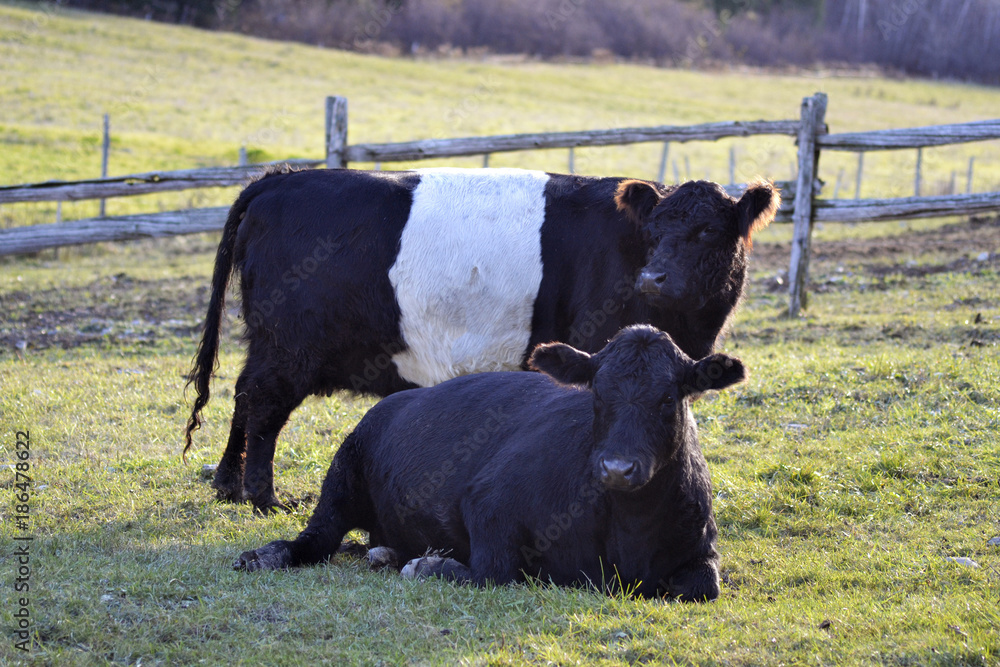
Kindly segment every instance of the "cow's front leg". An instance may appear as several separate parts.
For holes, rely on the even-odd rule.
[[[660,590],[668,595],[682,601],[711,601],[716,599],[720,592],[720,580],[718,566],[718,555],[712,555],[699,560],[690,562],[674,571],[668,578],[660,581]]]

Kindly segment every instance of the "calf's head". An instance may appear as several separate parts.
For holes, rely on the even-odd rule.
[[[739,201],[733,198],[718,184],[705,181],[694,181],[683,183],[664,194],[651,183],[637,180],[626,180],[619,184],[615,197],[617,207],[629,217],[647,239],[649,251],[646,263],[637,278],[635,289],[670,308],[685,311],[699,310],[714,300],[732,308],[741,297],[747,262],[747,250],[752,244],[752,234],[772,222],[780,203],[780,195],[774,185],[762,180],[752,181]]]
[[[707,390],[719,390],[745,379],[745,370],[740,360],[720,353],[694,362],[678,348],[668,335],[650,326],[638,325],[621,330],[599,353],[591,355],[562,343],[551,343],[538,346],[531,355],[529,364],[560,382],[587,387],[593,398],[593,424],[594,446],[592,461],[594,474],[608,489],[635,490],[647,484],[659,470],[669,463],[685,444],[696,442],[695,422],[689,407],[692,398]]]

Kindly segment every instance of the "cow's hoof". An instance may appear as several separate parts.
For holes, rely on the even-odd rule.
[[[216,500],[219,502],[239,504],[246,502],[246,499],[241,490],[235,492],[227,490],[217,489],[216,492]]]
[[[393,549],[382,546],[377,546],[368,550],[366,557],[372,570],[380,570],[389,567],[395,569],[399,568],[399,553]]]
[[[284,569],[290,567],[292,554],[287,541],[276,541],[251,551],[243,552],[233,563],[233,569],[250,572],[262,570],[271,570]]]
[[[468,567],[453,559],[436,556],[426,556],[410,560],[402,569],[401,574],[405,579],[423,579],[437,577],[450,581],[465,582],[471,580],[471,572]]]
[[[280,502],[276,497],[272,495],[267,499],[259,501],[253,500],[254,509],[258,513],[264,515],[280,512],[291,513],[293,508]]]
[[[212,487],[216,490],[216,496],[218,501],[222,502],[241,503],[246,502],[247,499],[244,493],[242,477],[236,479],[232,479],[220,474],[223,470],[220,468],[216,473],[215,478],[212,483]]]

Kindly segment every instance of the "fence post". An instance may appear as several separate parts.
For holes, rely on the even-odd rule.
[[[101,177],[106,178],[108,174],[108,167],[110,143],[109,114],[105,113],[103,116],[102,160],[101,165]],[[99,217],[104,217],[106,213],[106,200],[102,198],[99,203]]]
[[[326,101],[326,168],[347,168],[345,152],[347,145],[347,98],[338,96],[327,96]]]
[[[789,293],[790,299],[788,315],[794,318],[807,303],[808,268],[813,220],[813,186],[817,171],[819,152],[816,146],[816,134],[825,129],[824,121],[828,97],[823,93],[818,93],[802,100],[798,138],[798,174],[794,201],[793,222],[794,226],[789,273]]]
[[[669,142],[664,141],[662,149],[657,181],[658,182],[663,184],[666,176],[666,170],[669,151]]]
[[[972,194],[973,173],[975,157],[974,156],[969,158],[967,176],[967,181],[966,194]]]
[[[864,161],[864,151],[858,151],[858,161],[856,175],[855,195],[854,196],[855,199],[860,199],[863,175]]]
[[[917,151],[915,177],[914,196],[919,197],[921,193],[922,148],[918,148]]]

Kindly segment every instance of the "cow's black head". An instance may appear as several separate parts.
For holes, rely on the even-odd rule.
[[[752,234],[772,222],[780,203],[780,195],[773,185],[762,180],[752,181],[740,200],[732,199],[719,184],[705,181],[686,182],[663,194],[653,183],[636,180],[627,180],[620,183],[615,196],[616,204],[640,229],[648,241],[650,249],[646,264],[637,277],[635,288],[666,307],[683,311],[699,310],[714,301],[733,307],[741,297],[746,270],[747,250],[752,244]]]
[[[563,383],[588,386],[593,396],[595,445],[592,457],[594,473],[609,489],[632,490],[642,487],[689,441],[693,447],[696,440],[695,422],[689,408],[691,398],[707,390],[719,390],[745,379],[745,369],[739,359],[716,353],[696,362],[683,353],[667,334],[647,325],[637,325],[622,330],[598,353],[591,355],[562,343],[539,345],[530,357],[530,365]]]

